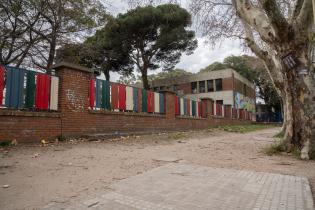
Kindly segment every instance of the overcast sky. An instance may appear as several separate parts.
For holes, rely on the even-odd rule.
[[[214,47],[209,45],[205,43],[206,38],[197,36],[198,42],[198,46],[192,55],[186,56],[188,55],[182,55],[180,62],[176,66],[176,68],[180,68],[190,72],[197,72],[201,69],[216,61],[223,61],[224,58],[231,55],[238,55],[245,54],[239,40],[228,40],[224,41],[219,45]],[[106,0],[110,3],[107,6],[108,10],[114,15],[128,11],[128,6],[125,0]],[[119,75],[115,73],[111,75],[111,80],[116,81],[119,77]],[[181,0],[181,6],[187,8],[187,0]],[[156,73],[159,71],[150,71],[149,74]]]

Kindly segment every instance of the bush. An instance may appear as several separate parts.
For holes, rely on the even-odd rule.
[[[282,152],[286,151],[286,147],[284,145],[282,141],[279,141],[272,144],[268,145],[267,146],[263,148],[263,152],[268,155],[270,156],[281,153]]]

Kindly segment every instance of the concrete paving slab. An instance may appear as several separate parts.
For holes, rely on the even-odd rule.
[[[145,210],[162,209],[169,210],[173,209],[184,210],[200,209],[219,210],[303,210],[314,210],[314,206],[311,192],[308,180],[303,177],[257,172],[207,167],[172,163],[152,170],[148,172],[123,180],[113,186],[113,191],[99,196],[90,202],[89,201],[82,201],[85,205],[78,204],[78,209],[130,209]],[[95,204],[88,207],[90,203]]]

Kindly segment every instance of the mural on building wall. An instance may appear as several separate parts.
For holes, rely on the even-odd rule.
[[[248,97],[246,97],[243,95],[239,93],[235,93],[234,96],[235,105],[236,107],[234,108],[241,109],[246,109],[246,110],[251,112],[255,112],[255,100]]]

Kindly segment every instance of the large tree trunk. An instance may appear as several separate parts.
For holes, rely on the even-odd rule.
[[[150,88],[148,81],[147,69],[143,68],[141,71],[142,80],[143,84],[143,88],[147,90],[151,89]]]
[[[285,116],[285,133],[284,140],[290,151],[295,147],[301,150],[301,158],[304,159],[314,158],[315,146],[315,79],[312,72],[306,75],[300,75],[298,72],[302,69],[307,68],[308,64],[304,61],[307,59],[299,59],[301,63],[296,69],[289,70],[285,70],[283,75],[285,79],[283,88],[283,92]]]

